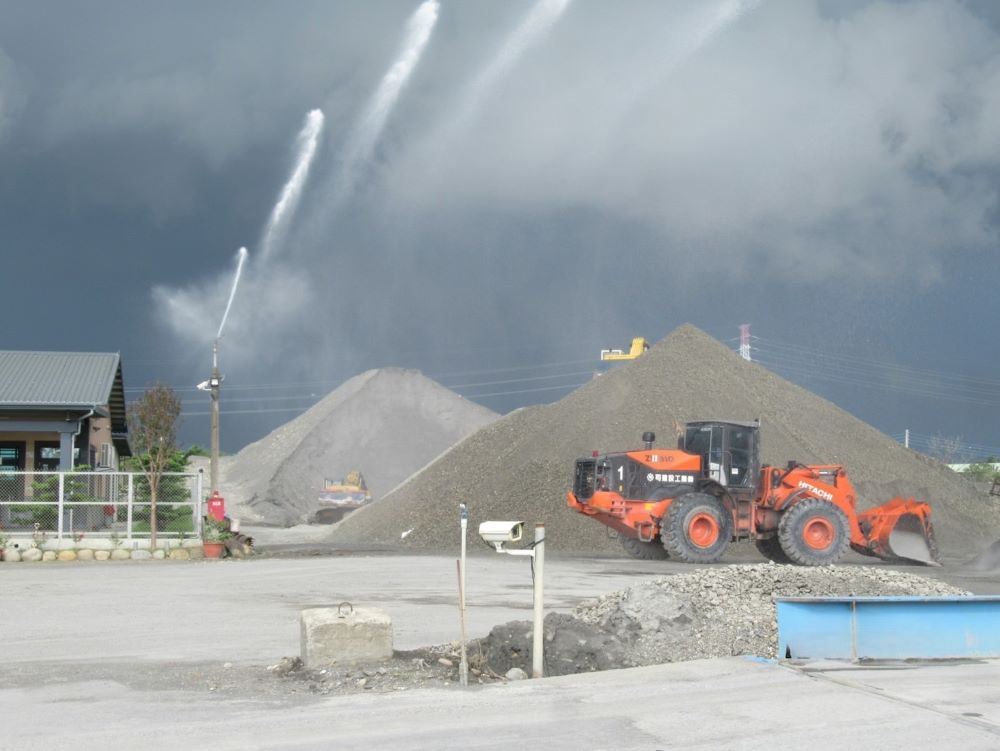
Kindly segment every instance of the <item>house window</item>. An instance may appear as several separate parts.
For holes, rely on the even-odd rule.
[[[25,453],[25,442],[0,442],[0,500],[18,500],[24,498],[24,475],[13,476],[11,473],[24,469]]]
[[[0,471],[7,472],[15,471],[24,469],[25,447],[24,442],[4,442],[0,444]]]
[[[35,459],[34,461],[35,469],[41,471],[56,471],[60,469],[60,446],[59,442],[42,441],[35,441]]]

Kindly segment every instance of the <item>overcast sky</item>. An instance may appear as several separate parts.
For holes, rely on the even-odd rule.
[[[204,379],[241,245],[250,253],[220,347],[225,374],[223,446],[232,451],[286,420],[351,375],[375,366],[414,366],[499,411],[558,398],[587,377],[599,350],[640,334],[655,340],[688,321],[726,342],[751,322],[762,361],[887,432],[952,435],[989,447],[1000,446],[1000,262],[1000,14],[990,2],[904,2],[511,0],[475,3],[445,0],[416,14],[419,2],[0,2],[0,241],[3,251],[4,348],[121,351],[129,388],[160,380],[185,389]],[[260,251],[266,223],[296,164],[305,115],[317,107],[326,117],[301,196],[266,259]],[[207,397],[185,391],[184,441],[208,443]]]

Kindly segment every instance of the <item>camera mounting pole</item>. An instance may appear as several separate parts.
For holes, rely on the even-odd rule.
[[[533,632],[532,655],[532,678],[542,678],[544,673],[543,648],[544,611],[543,604],[543,587],[545,527],[543,523],[536,523],[535,528],[535,535],[532,547],[525,549],[505,549],[501,543],[494,543],[497,548],[497,552],[515,556],[527,556],[533,558]]]
[[[468,667],[466,645],[466,604],[465,595],[466,545],[468,514],[466,504],[460,502],[461,551],[459,565],[459,599],[461,634],[460,648],[459,681],[461,686],[468,686]]]

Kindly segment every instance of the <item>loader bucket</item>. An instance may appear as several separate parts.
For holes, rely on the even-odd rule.
[[[867,553],[888,560],[909,560],[932,566],[940,565],[930,517],[930,508],[928,504],[910,499],[895,498],[885,504],[858,514],[858,522],[866,538]]]
[[[925,522],[918,516],[914,514],[905,514],[899,517],[894,527],[889,534],[888,544],[889,552],[893,557],[922,563],[932,566],[940,566],[936,553],[932,529],[929,521]]]

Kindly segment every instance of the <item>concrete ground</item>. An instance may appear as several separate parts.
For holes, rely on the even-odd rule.
[[[397,650],[448,642],[458,637],[455,559],[435,556],[352,555],[240,561],[0,564],[0,632],[3,642],[0,670],[0,748],[31,749],[186,746],[192,748],[490,748],[537,741],[550,749],[781,748],[921,748],[997,748],[1000,744],[1000,662],[866,667],[824,664],[793,666],[731,658],[487,686],[426,688],[325,697],[269,678],[264,667],[299,651],[298,612],[305,607],[348,602],[385,609],[393,619]],[[496,623],[530,617],[531,581],[527,560],[492,555],[470,558],[468,573],[469,636],[482,636]],[[638,578],[692,569],[675,563],[551,557],[546,564],[546,602],[549,610],[568,610],[581,600],[628,586]],[[922,569],[981,594],[1000,591],[995,574]]]

